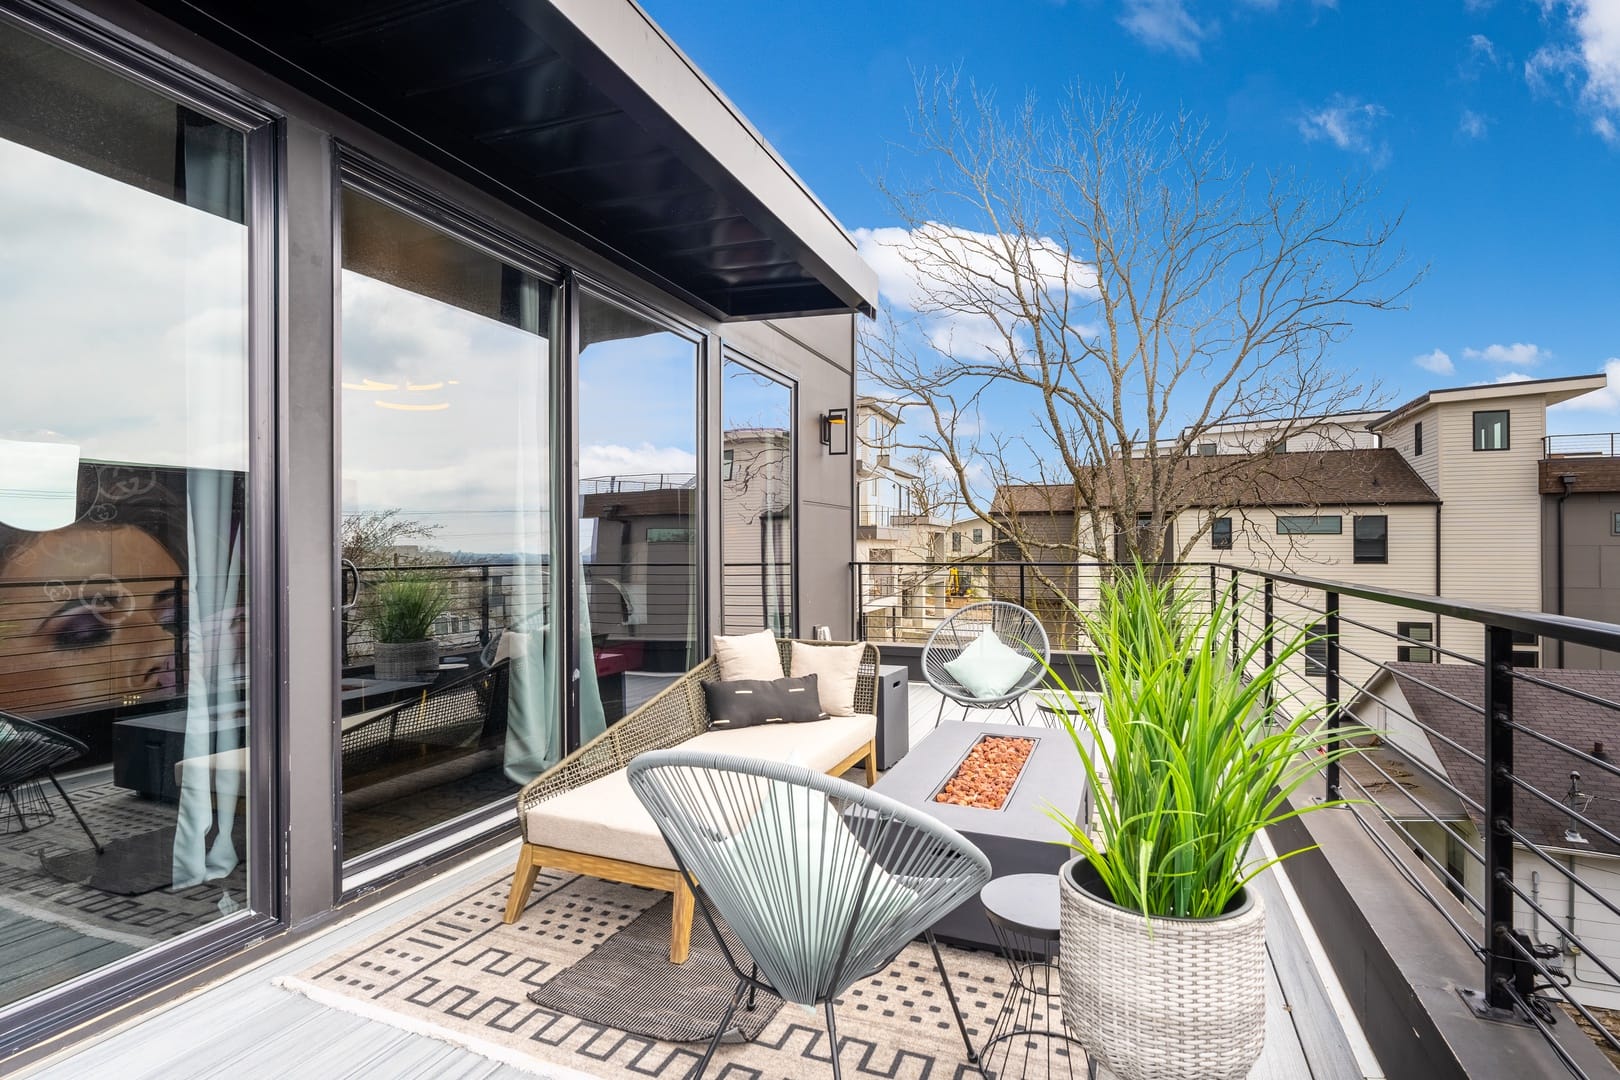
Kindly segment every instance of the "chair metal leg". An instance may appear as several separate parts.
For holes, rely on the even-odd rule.
[[[939,706],[936,716],[935,728],[937,729],[942,720],[946,702],[947,699],[941,694]]]
[[[966,1029],[962,1014],[934,935],[930,929],[924,935],[932,952],[954,1017],[956,1021],[966,1049],[967,1059],[973,1065],[979,1065],[979,1056],[972,1044]]]
[[[839,1038],[836,1031],[833,1002],[829,999],[825,1004],[825,1014],[830,1046],[831,1061],[834,1080],[841,1080],[841,1072],[839,1056]]]
[[[725,1013],[716,1031],[692,1075],[692,1080],[700,1080],[713,1056],[720,1041],[729,1029],[732,1017],[744,994],[745,982],[740,979]]]
[[[1027,726],[1027,722],[1023,713],[1021,706],[1021,699],[1014,699],[1012,706],[1013,711],[1017,719],[1017,723],[1021,726]]]
[[[758,976],[758,969],[757,964],[751,964],[751,972],[747,995],[746,1006],[746,1010],[750,1012],[754,1011],[756,1006],[756,993],[757,987],[753,980],[757,980]]]
[[[98,855],[104,853],[105,849],[96,838],[77,808],[52,772],[47,770],[46,775],[61,797],[68,808],[91,842]]]
[[[6,787],[5,792],[13,812],[19,823],[19,831],[26,833],[28,829],[28,825],[15,793],[15,785]]]

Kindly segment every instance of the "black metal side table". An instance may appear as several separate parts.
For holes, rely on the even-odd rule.
[[[980,899],[1011,976],[1003,1006],[980,1053],[981,1069],[1000,1080],[1010,1075],[1015,1060],[1019,1063],[1019,1076],[1030,1076],[1033,1063],[1043,1061],[1047,1078],[1064,1074],[1074,1078],[1076,1059],[1084,1055],[1079,1043],[1069,1034],[1057,1014],[1061,1003],[1057,962],[1060,927],[1059,879],[1052,874],[1019,874],[993,879],[981,889]],[[1087,1076],[1095,1078],[1095,1065],[1089,1065]],[[994,1067],[998,1055],[1001,1067]]]

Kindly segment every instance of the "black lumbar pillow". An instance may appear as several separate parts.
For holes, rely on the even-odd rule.
[[[737,680],[706,683],[704,687],[711,730],[727,730],[767,724],[810,722],[826,718],[820,705],[816,674],[773,680]]]

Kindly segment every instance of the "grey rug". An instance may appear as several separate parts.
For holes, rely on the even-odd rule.
[[[172,827],[163,827],[131,836],[108,840],[103,843],[104,850],[99,853],[92,847],[41,856],[41,863],[46,872],[59,880],[88,887],[104,893],[127,896],[134,896],[169,887],[173,880],[173,850],[176,830]]]
[[[668,963],[672,900],[666,896],[591,952],[527,995],[530,1002],[550,1010],[608,1027],[668,1042],[709,1041],[720,1023],[736,986],[736,977],[701,912],[694,916],[690,954],[684,965]],[[752,1039],[773,1020],[783,1003],[777,996],[760,992],[751,1011],[739,1005],[731,1022],[744,1038]],[[722,922],[722,932],[734,956],[745,959],[747,953]]]

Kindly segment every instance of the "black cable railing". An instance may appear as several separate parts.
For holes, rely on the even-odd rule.
[[[1540,1031],[1573,1076],[1589,1075],[1567,1040],[1588,1038],[1620,1055],[1620,1032],[1607,1010],[1620,1006],[1620,889],[1609,886],[1620,860],[1620,625],[1284,573],[1208,564],[1156,567],[1210,606],[1225,603],[1240,657],[1243,644],[1264,639],[1263,664],[1279,655],[1274,640],[1306,635],[1310,643],[1280,676],[1264,706],[1269,710],[1316,709],[1325,723],[1364,751],[1323,770],[1321,796],[1348,800],[1345,810],[1408,886],[1428,901],[1480,965],[1478,986],[1463,997],[1480,1017],[1515,1022]],[[1056,649],[1085,650],[1080,614],[1093,608],[1111,565],[982,561],[854,564],[857,628],[871,640],[921,643],[956,603],[979,599],[1012,600],[1040,616]],[[1605,668],[1576,671],[1523,665],[1527,657],[1559,657],[1558,641],[1598,650]],[[966,597],[953,597],[948,586],[968,572],[977,584]]]

